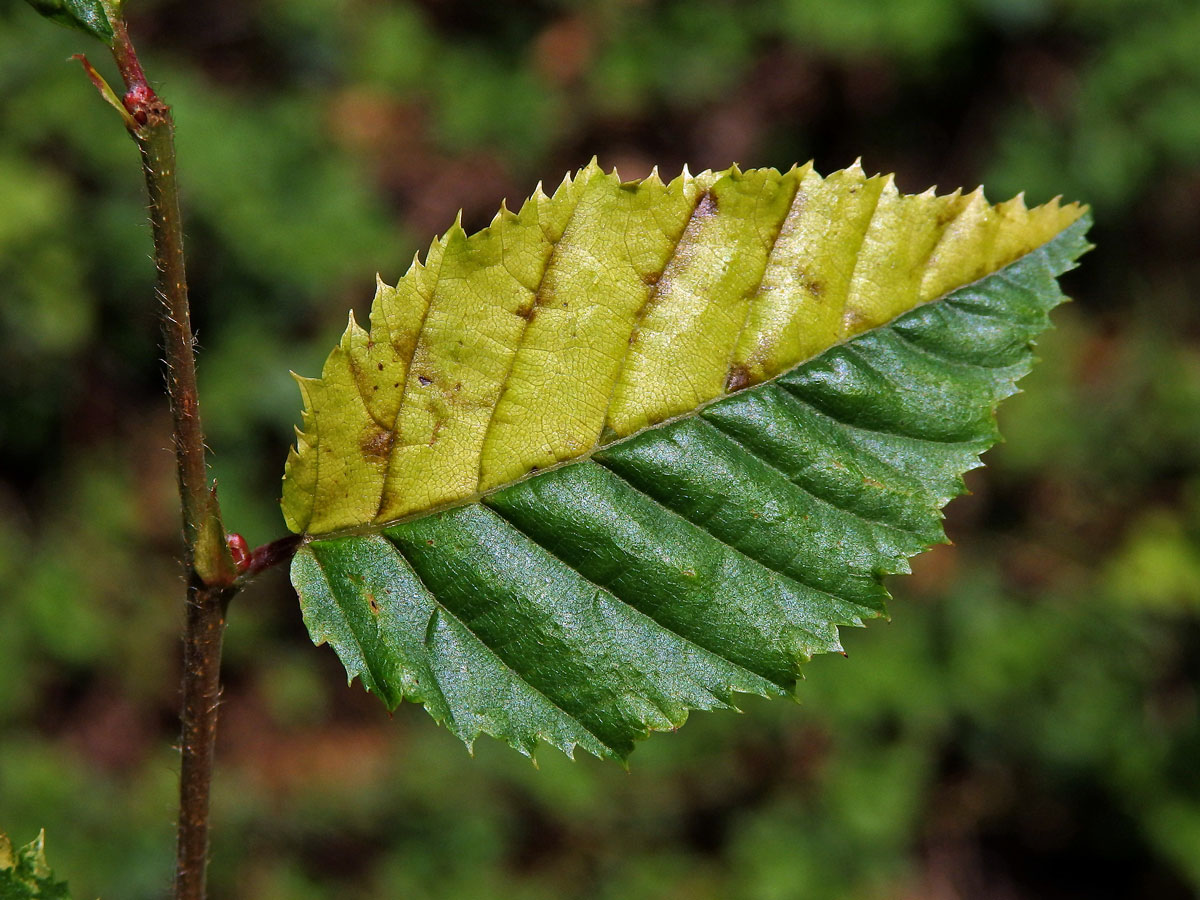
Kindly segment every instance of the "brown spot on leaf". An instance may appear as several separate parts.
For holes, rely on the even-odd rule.
[[[379,463],[386,462],[390,455],[394,437],[394,432],[382,430],[372,422],[366,427],[360,440],[360,449],[363,455],[367,460]]]
[[[517,315],[528,322],[531,322],[537,315],[538,304],[535,302],[531,302],[530,304],[524,305],[517,310]]]
[[[749,386],[752,380],[750,371],[744,366],[739,365],[732,368],[729,373],[726,380],[726,393],[733,393],[741,390]]]
[[[378,371],[383,371],[384,369],[384,364],[383,362],[379,362],[378,361],[377,366]]]
[[[372,613],[377,616],[380,614],[380,606],[376,598],[372,592],[367,592],[367,601]]]
[[[642,274],[641,279],[645,285],[651,286],[656,285],[659,281],[662,273],[652,272]]]
[[[843,328],[848,335],[855,335],[869,328],[872,324],[869,318],[865,315],[854,309],[847,309],[843,314]]]

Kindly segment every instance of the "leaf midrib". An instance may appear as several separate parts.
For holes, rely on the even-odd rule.
[[[1085,214],[1048,240],[1004,265],[971,281],[901,312],[888,321],[861,333],[846,337],[767,379],[733,392],[724,392],[708,400],[700,402],[686,412],[667,418],[605,443],[599,441],[584,453],[544,467],[537,467],[520,477],[495,487],[383,522],[374,521],[318,534],[304,533],[303,543],[344,537],[377,534],[392,526],[419,520],[431,515],[475,504],[496,493],[549,472],[591,459],[597,453],[634,440],[649,431],[656,430],[698,416],[710,407],[739,393],[775,383],[815,360],[862,337],[890,328],[899,320],[928,306],[945,301],[953,295],[966,290],[991,278],[1000,277],[1015,288],[1027,291],[1026,286],[1004,277],[1004,273],[1022,261],[1039,252],[1090,220]],[[862,431],[883,434],[894,433],[846,422],[841,423]],[[913,438],[946,445],[964,444],[970,442],[923,438]],[[843,421],[821,409],[817,411],[837,421]],[[391,459],[394,454],[389,454],[389,472]]]

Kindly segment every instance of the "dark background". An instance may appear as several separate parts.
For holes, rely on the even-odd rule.
[[[353,307],[364,322],[376,270],[392,281],[462,207],[468,229],[595,156],[627,177],[740,164],[783,167],[812,158],[825,173],[862,158],[868,171],[895,171],[904,190],[985,184],[993,201],[1023,190],[1036,203],[1059,193],[1094,205],[1096,250],[1063,283],[1075,299],[1040,346],[1044,361],[1001,413],[1007,439],[947,514],[954,546],[935,548],[894,584],[893,623],[843,635],[850,656],[814,660],[796,704],[746,701],[746,715],[698,714],[679,734],[655,736],[634,754],[631,769],[543,752],[539,768],[485,737],[472,757],[418,708],[402,707],[393,718],[345,677],[331,651],[311,647],[281,571],[239,596],[231,613],[215,800],[214,898],[657,898],[781,900],[792,898],[1185,898],[1200,892],[1200,5],[1188,0],[913,0],[467,3],[463,0],[128,0],[135,41],[177,117],[205,419],[228,524],[255,545],[281,535],[278,479],[301,401],[287,370],[315,375]],[[114,78],[100,45],[40,20],[25,3],[0,6],[0,826],[22,843],[46,826],[50,858],[82,899],[164,896],[172,862],[180,602],[178,514],[160,369],[143,189],[134,148],[68,56],[83,49]]]

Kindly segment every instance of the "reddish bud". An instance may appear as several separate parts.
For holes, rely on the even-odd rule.
[[[132,85],[126,93],[123,99],[124,105],[137,122],[144,125],[148,118],[147,111],[155,97],[154,91],[146,84],[141,83]]]
[[[234,564],[239,574],[243,573],[250,567],[252,554],[244,537],[237,533],[228,533],[225,538]]]

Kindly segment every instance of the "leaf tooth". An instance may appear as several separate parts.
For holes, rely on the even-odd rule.
[[[39,878],[50,878],[51,872],[45,856],[45,830],[44,828],[39,831],[38,838],[29,846],[33,849],[35,856],[33,863],[34,867],[34,874]]]
[[[414,281],[419,281],[422,275],[427,272],[435,259],[439,259],[444,253],[446,248],[449,234],[452,228],[445,233],[434,238],[425,252],[423,259],[419,252],[415,255],[408,274],[412,275]]]
[[[540,197],[534,195],[523,201],[521,205],[515,213],[510,213],[510,218],[505,220],[505,227],[518,228],[540,228],[541,206],[547,199],[544,194]]]
[[[983,186],[980,185],[966,195],[967,203],[964,211],[969,210],[973,212],[982,209],[986,209],[989,205],[985,195]]]
[[[523,214],[530,205],[529,201],[523,202],[516,212],[513,211],[508,207],[506,198],[501,203],[499,211],[493,219],[491,225],[499,227],[510,226],[518,223]]]
[[[666,188],[669,193],[674,194],[678,193],[683,194],[691,188],[691,176],[685,165],[683,171],[669,182]]]
[[[566,197],[572,187],[583,175],[583,169],[573,178],[570,172],[565,173],[562,180],[548,199],[552,201],[558,201]]]
[[[1022,191],[1009,200],[998,205],[1005,215],[1022,214],[1026,213],[1028,210],[1025,199],[1025,193]]]
[[[468,237],[462,224],[463,210],[460,208],[457,212],[453,223],[441,238],[441,246],[443,250],[447,248],[451,242],[460,241],[465,241]]]
[[[413,277],[415,280],[425,266],[421,260],[419,252],[415,252],[408,268],[405,273],[404,278]]]
[[[369,334],[357,323],[354,310],[350,309],[348,313],[348,319],[346,328],[343,334],[342,344],[343,348],[347,353],[351,352],[356,345],[365,345],[369,340]]]
[[[376,280],[375,291],[369,313],[371,340],[388,343],[392,341],[392,329],[388,321],[386,309],[395,293],[395,288],[384,282],[380,274],[376,272]]]
[[[316,377],[304,376],[292,371],[288,372],[298,385],[301,392],[304,403],[308,405],[311,399],[311,391],[319,387],[321,383],[321,379]]]
[[[296,447],[289,447],[289,461],[292,456],[299,456],[302,450],[311,449],[312,444],[308,439],[307,433],[299,426],[294,424],[293,429],[296,442]],[[288,477],[289,473],[286,469],[284,479]]]

